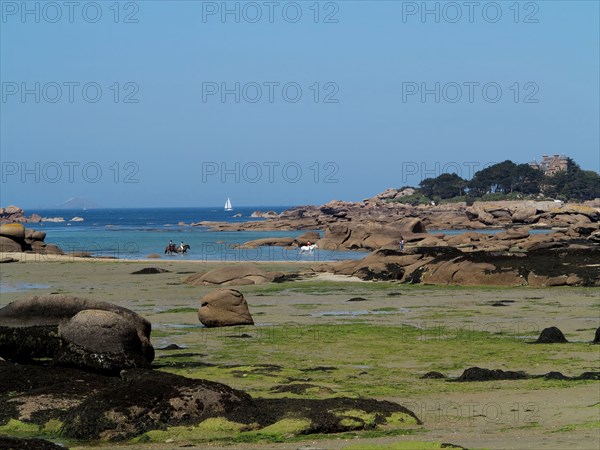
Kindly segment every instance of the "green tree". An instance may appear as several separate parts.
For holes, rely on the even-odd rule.
[[[567,171],[559,171],[552,175],[544,177],[542,184],[542,190],[545,195],[564,200],[571,200],[580,201],[591,200],[595,198],[600,198],[600,175],[593,171],[582,170],[579,165],[569,158],[567,164]]]
[[[421,181],[420,185],[420,192],[424,195],[430,198],[439,197],[442,199],[446,199],[462,195],[467,184],[466,180],[454,173],[444,173],[435,178],[428,178]]]
[[[544,177],[543,173],[540,170],[532,168],[529,164],[519,164],[514,168],[513,185],[512,190],[518,192],[525,194],[538,194],[540,191],[540,185]]]
[[[497,193],[495,192],[507,193],[512,192],[516,181],[517,165],[509,160],[493,165],[475,173],[473,177],[468,184],[469,189],[474,196],[481,196],[487,193]]]

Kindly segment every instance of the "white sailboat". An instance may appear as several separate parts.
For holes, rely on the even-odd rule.
[[[228,197],[225,204],[224,210],[227,211],[232,211],[233,209],[230,198]]]

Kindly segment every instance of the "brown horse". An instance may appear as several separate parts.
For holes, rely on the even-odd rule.
[[[171,255],[174,253],[178,253],[185,254],[191,248],[188,244],[184,244],[183,249],[179,247],[178,247],[174,244],[170,244],[172,245],[168,245],[165,249],[165,254]]]

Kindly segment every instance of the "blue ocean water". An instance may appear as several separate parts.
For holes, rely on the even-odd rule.
[[[189,224],[205,221],[227,222],[232,223],[259,220],[249,216],[256,210],[281,212],[291,207],[240,207],[232,211],[225,211],[221,208],[141,208],[119,209],[50,209],[28,210],[27,214],[36,213],[43,217],[63,217],[65,222],[46,222],[30,224],[31,228],[47,232],[46,243],[58,244],[65,252],[88,252],[97,257],[110,257],[122,259],[144,259],[151,254],[159,254],[162,259],[175,259],[213,261],[333,261],[347,259],[360,259],[366,256],[366,252],[336,251],[328,249],[316,249],[313,254],[300,254],[296,249],[290,250],[279,247],[262,247],[255,249],[240,249],[235,246],[251,240],[270,237],[297,237],[306,231],[211,231],[206,227],[194,227]],[[164,250],[170,239],[177,245],[182,241],[192,247],[186,255],[164,255]],[[468,230],[438,230],[431,233],[459,234]],[[495,233],[503,230],[478,230],[484,233]],[[83,221],[70,221],[75,217],[82,217]],[[539,230],[536,232],[548,232],[548,230]]]
[[[161,259],[175,259],[213,261],[332,261],[346,259],[359,259],[365,256],[365,252],[337,251],[318,249],[312,254],[301,255],[297,250],[289,250],[279,247],[262,247],[255,249],[240,249],[234,247],[251,240],[269,237],[287,236],[294,237],[301,235],[305,231],[211,231],[205,227],[194,227],[189,224],[204,221],[214,221],[235,223],[261,219],[254,219],[249,216],[256,210],[281,212],[290,207],[240,207],[232,211],[225,211],[221,208],[148,208],[126,209],[58,209],[28,210],[27,214],[35,213],[43,217],[63,217],[65,222],[46,222],[31,224],[29,227],[47,232],[45,242],[59,245],[67,253],[84,251],[98,257],[112,257],[122,259],[143,259],[154,253],[161,255]],[[182,241],[192,247],[186,255],[163,255],[169,239],[178,244]],[[70,221],[75,217],[82,217],[83,221]]]

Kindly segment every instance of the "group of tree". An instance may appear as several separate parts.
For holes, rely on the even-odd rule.
[[[417,194],[432,200],[444,200],[459,197],[465,197],[471,199],[481,198],[489,194],[496,194],[510,196],[518,195],[523,197],[534,196],[543,196],[568,201],[582,201],[600,198],[600,175],[595,172],[581,169],[579,165],[569,158],[567,164],[567,169],[559,171],[551,175],[546,175],[540,170],[532,167],[528,164],[516,164],[509,160],[490,166],[475,173],[471,180],[466,180],[453,173],[444,173],[435,178],[428,178],[421,181]]]

